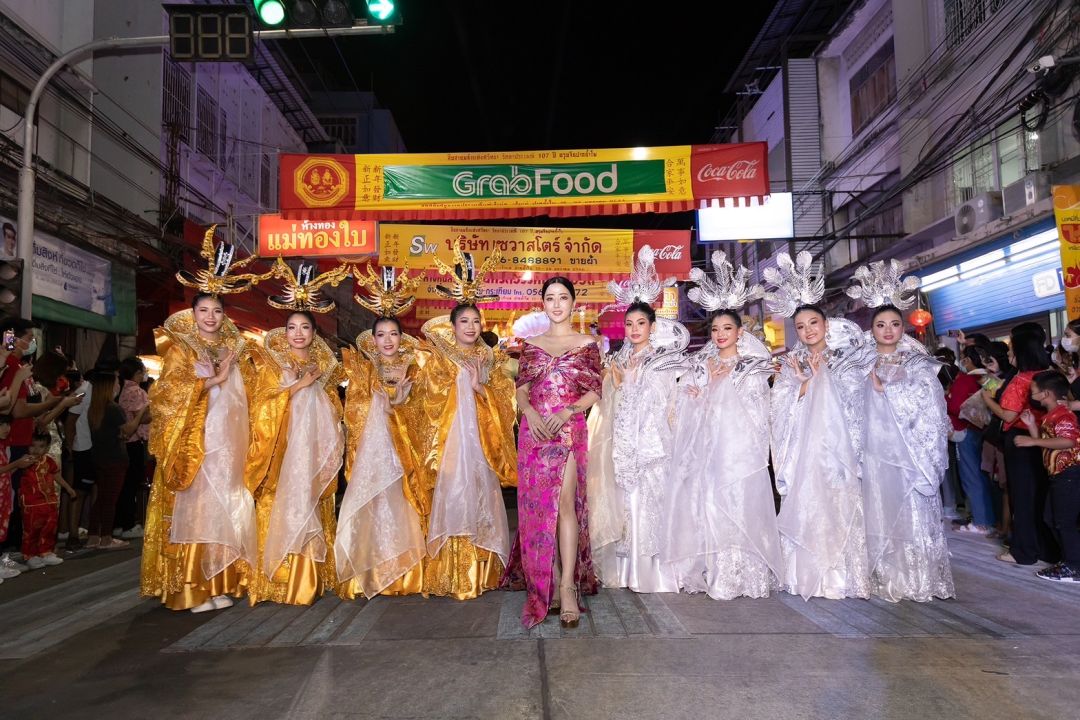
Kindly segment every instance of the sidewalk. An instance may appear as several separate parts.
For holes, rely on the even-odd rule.
[[[1023,569],[995,561],[993,542],[950,534],[959,600],[923,604],[849,600],[807,602],[785,595],[720,603],[699,595],[641,595],[609,589],[589,601],[589,611],[578,630],[562,631],[555,617],[527,633],[517,622],[524,594],[493,592],[471,602],[409,597],[345,603],[329,596],[308,609],[264,604],[208,614],[172,613],[136,596],[137,559],[126,559],[0,606],[1,706],[8,717],[253,718],[776,718],[1068,718],[1080,716],[1080,642],[1080,585],[1048,584]]]

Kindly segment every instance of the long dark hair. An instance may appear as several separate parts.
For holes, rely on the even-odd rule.
[[[1011,349],[1016,362],[1016,367],[1019,372],[1040,371],[1048,369],[1052,366],[1052,362],[1045,348],[1045,331],[1039,326],[1033,323],[1024,323],[1014,328],[1011,335]],[[1033,327],[1038,328],[1038,332],[1034,331]]]

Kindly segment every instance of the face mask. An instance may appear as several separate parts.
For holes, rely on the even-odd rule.
[[[1077,338],[1065,337],[1061,337],[1061,347],[1067,352],[1073,353],[1077,351],[1080,346],[1080,342]]]
[[[26,349],[25,355],[31,357],[31,358],[36,357],[37,349],[37,342],[36,338],[32,338]]]

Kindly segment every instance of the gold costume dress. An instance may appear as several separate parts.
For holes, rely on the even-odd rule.
[[[357,349],[343,348],[342,361],[348,381],[345,404],[347,488],[340,508],[335,554],[338,565],[338,592],[345,600],[361,596],[417,594],[423,592],[425,541],[431,496],[421,472],[427,449],[422,440],[431,434],[421,432],[424,422],[418,391],[401,398],[402,386],[386,383],[389,371],[404,369],[406,382],[417,383],[420,362],[426,362],[427,354],[419,350],[416,339],[402,334],[399,354],[392,358],[383,357],[377,350],[370,330],[357,337]]]
[[[422,431],[431,435],[423,469],[424,493],[431,498],[427,534],[428,559],[424,565],[423,593],[470,599],[498,586],[509,555],[510,539],[501,488],[517,486],[517,449],[513,433],[515,417],[513,381],[501,370],[507,356],[480,343],[469,349],[457,347],[447,316],[427,321],[422,331],[430,343],[431,355],[421,372],[418,397],[425,421]],[[482,393],[474,393],[465,363],[478,357],[481,362]]]
[[[243,482],[243,463],[248,441],[249,424],[247,390],[255,381],[252,347],[226,317],[219,342],[210,343],[198,334],[191,309],[170,316],[155,332],[156,348],[163,361],[161,376],[149,391],[152,415],[149,449],[157,463],[147,511],[141,568],[141,594],[160,597],[164,605],[175,610],[190,609],[218,595],[243,596],[249,566],[255,561],[256,545],[254,500]],[[226,381],[208,390],[204,385],[215,373],[215,361],[230,349],[236,356]]]
[[[338,387],[344,377],[343,368],[328,345],[316,335],[309,349],[309,360],[301,360],[289,348],[284,327],[270,331],[264,341],[265,352],[257,356],[258,375],[251,401],[252,431],[245,478],[256,502],[259,557],[248,581],[248,601],[253,605],[261,601],[306,605],[316,601],[327,589],[336,590],[337,580],[334,553],[335,529],[335,495],[344,446]],[[289,388],[313,365],[322,373],[312,385],[290,392]]]

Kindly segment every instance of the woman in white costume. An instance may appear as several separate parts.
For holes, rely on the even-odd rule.
[[[712,253],[715,281],[695,267],[690,277],[699,285],[688,292],[689,299],[711,312],[710,341],[690,358],[693,371],[683,376],[684,396],[680,402],[676,432],[674,480],[666,512],[667,556],[677,565],[680,588],[693,592],[705,592],[714,599],[732,599],[739,596],[766,597],[778,585],[782,564],[774,498],[768,468],[769,456],[768,379],[776,371],[768,348],[743,327],[738,309],[764,295],[763,287],[747,283],[747,269],[741,266],[736,273],[723,252]]]
[[[916,278],[901,280],[899,262],[876,262],[857,270],[848,294],[874,309],[867,339],[877,349],[863,387],[864,416],[863,483],[871,593],[891,602],[908,599],[922,602],[955,595],[944,530],[939,488],[948,464],[948,436],[951,428],[937,376],[940,365],[921,345],[905,334],[901,311],[913,305],[913,298],[903,297],[918,289]]]
[[[767,295],[770,312],[792,317],[799,340],[783,360],[772,391],[770,413],[775,482],[783,500],[778,520],[784,566],[781,588],[802,597],[867,598],[870,593],[862,492],[859,475],[859,452],[862,422],[855,397],[866,377],[866,348],[861,330],[848,320],[829,318],[815,305],[824,293],[823,277],[812,277],[811,256],[804,250],[794,262],[787,254],[778,255],[778,267],[766,270],[766,280],[776,288]]]
[[[590,525],[595,571],[606,587],[625,587],[638,592],[677,592],[679,588],[674,566],[663,560],[665,489],[671,471],[674,405],[677,379],[687,367],[683,353],[689,342],[689,332],[678,322],[656,317],[651,304],[674,279],[661,282],[655,270],[652,248],[643,246],[630,280],[609,285],[625,314],[626,339],[620,350],[611,356],[600,402],[589,418],[588,495],[591,509]]]

